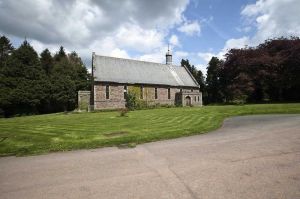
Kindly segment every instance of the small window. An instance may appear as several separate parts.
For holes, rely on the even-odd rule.
[[[191,89],[191,92],[193,92],[193,89]]]
[[[155,99],[158,99],[157,87],[156,89],[155,87]]]
[[[140,99],[143,99],[143,86],[141,86],[140,89]]]
[[[168,99],[170,99],[171,98],[170,89],[169,87],[168,89]]]
[[[127,85],[125,85],[124,88],[124,99],[126,99],[127,91]]]
[[[198,103],[200,100],[199,95],[198,97]]]
[[[197,100],[196,99],[196,95],[194,98],[195,103]]]
[[[109,97],[109,85],[106,85],[106,99],[109,99],[110,95]]]
[[[181,94],[182,93],[182,89],[180,89]]]

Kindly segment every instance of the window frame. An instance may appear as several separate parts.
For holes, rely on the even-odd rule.
[[[122,88],[124,88],[123,92],[124,96],[124,99],[126,99],[126,94],[127,96],[128,89],[127,85],[123,85],[125,86]]]
[[[108,85],[106,85],[105,90],[105,97],[106,99],[110,99],[110,86]]]

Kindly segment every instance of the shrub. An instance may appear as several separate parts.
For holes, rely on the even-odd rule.
[[[119,109],[120,117],[125,117],[129,111],[127,108],[121,108],[123,109]]]
[[[246,103],[248,96],[246,95],[241,95],[237,97],[233,100],[232,101],[233,104],[238,105],[242,105]]]
[[[125,97],[126,101],[126,105],[125,105],[127,109],[132,110],[134,110],[136,107],[137,103],[136,99],[137,101],[136,95],[133,93],[129,92],[127,93],[126,93]]]

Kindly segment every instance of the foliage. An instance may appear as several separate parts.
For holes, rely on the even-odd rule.
[[[125,117],[129,111],[129,109],[127,108],[123,108],[118,110],[120,114],[120,117]]]
[[[4,118],[0,119],[0,138],[6,138],[0,145],[0,156],[37,154],[55,151],[62,151],[75,149],[94,148],[106,146],[118,146],[122,144],[134,143],[138,144],[141,143],[173,138],[208,132],[221,126],[223,120],[228,117],[237,115],[256,114],[293,113],[300,113],[300,104],[261,104],[255,105],[234,106],[230,105],[224,106],[213,106],[178,108],[165,108],[146,110],[132,111],[128,113],[128,117],[120,117],[118,112],[106,112],[86,113],[88,112],[62,114],[62,113],[10,118]],[[105,136],[108,134],[113,134],[116,132],[126,132],[126,133],[114,136]]]
[[[216,57],[212,57],[212,58],[209,63],[207,69],[206,85],[207,95],[207,101],[211,103],[223,102],[222,101],[222,94],[221,85],[220,70],[222,63],[223,62]]]
[[[209,103],[224,102],[228,103],[241,100],[247,102],[266,102],[270,101],[274,102],[293,101],[300,101],[300,39],[293,37],[291,38],[279,38],[265,41],[265,42],[254,48],[232,49],[226,54],[224,61],[216,59],[214,56],[209,63],[206,83],[207,85],[208,99]]]
[[[136,109],[137,105],[135,104],[137,104],[136,99],[137,98],[135,93],[131,92],[132,91],[128,91],[128,94],[127,92],[125,96],[126,102],[126,108],[130,109],[128,110],[132,110]]]
[[[90,76],[80,58],[74,51],[68,55],[65,52],[63,47],[60,47],[59,52],[52,56],[49,50],[45,49],[39,56],[32,46],[25,40],[19,48],[14,49],[7,38],[3,36],[0,39],[0,56],[1,63],[0,72],[0,107],[6,117],[17,115],[45,113],[73,110],[77,104],[77,90],[85,90],[90,88]]]
[[[181,66],[185,66],[195,79],[200,86],[200,89],[203,93],[205,90],[205,85],[204,78],[203,74],[201,70],[197,70],[195,66],[190,64],[188,59],[182,59],[181,62]]]

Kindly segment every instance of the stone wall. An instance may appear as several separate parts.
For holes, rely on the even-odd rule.
[[[198,88],[183,88],[181,89],[176,87],[160,86],[152,85],[154,86],[147,85],[143,85],[143,99],[141,99],[149,105],[162,104],[175,105],[178,99],[183,106],[187,105],[186,104],[186,97],[190,96],[191,100],[191,105],[196,106],[202,106],[202,94]],[[98,83],[94,85],[94,104],[95,109],[106,109],[125,108],[126,101],[124,98],[124,86],[126,85],[120,84],[112,84]],[[128,90],[134,90],[138,98],[140,98],[140,89],[141,85],[127,85]],[[109,85],[109,99],[106,99],[106,85]],[[155,99],[155,88],[157,88],[157,99]],[[168,99],[168,88],[170,88],[170,99]],[[199,101],[197,100],[199,96]]]
[[[120,85],[104,84],[97,84],[95,85],[94,86],[94,108],[97,109],[110,109],[121,108],[125,108],[125,102],[126,102],[124,98],[124,85]],[[106,85],[109,85],[109,99],[106,99]]]

